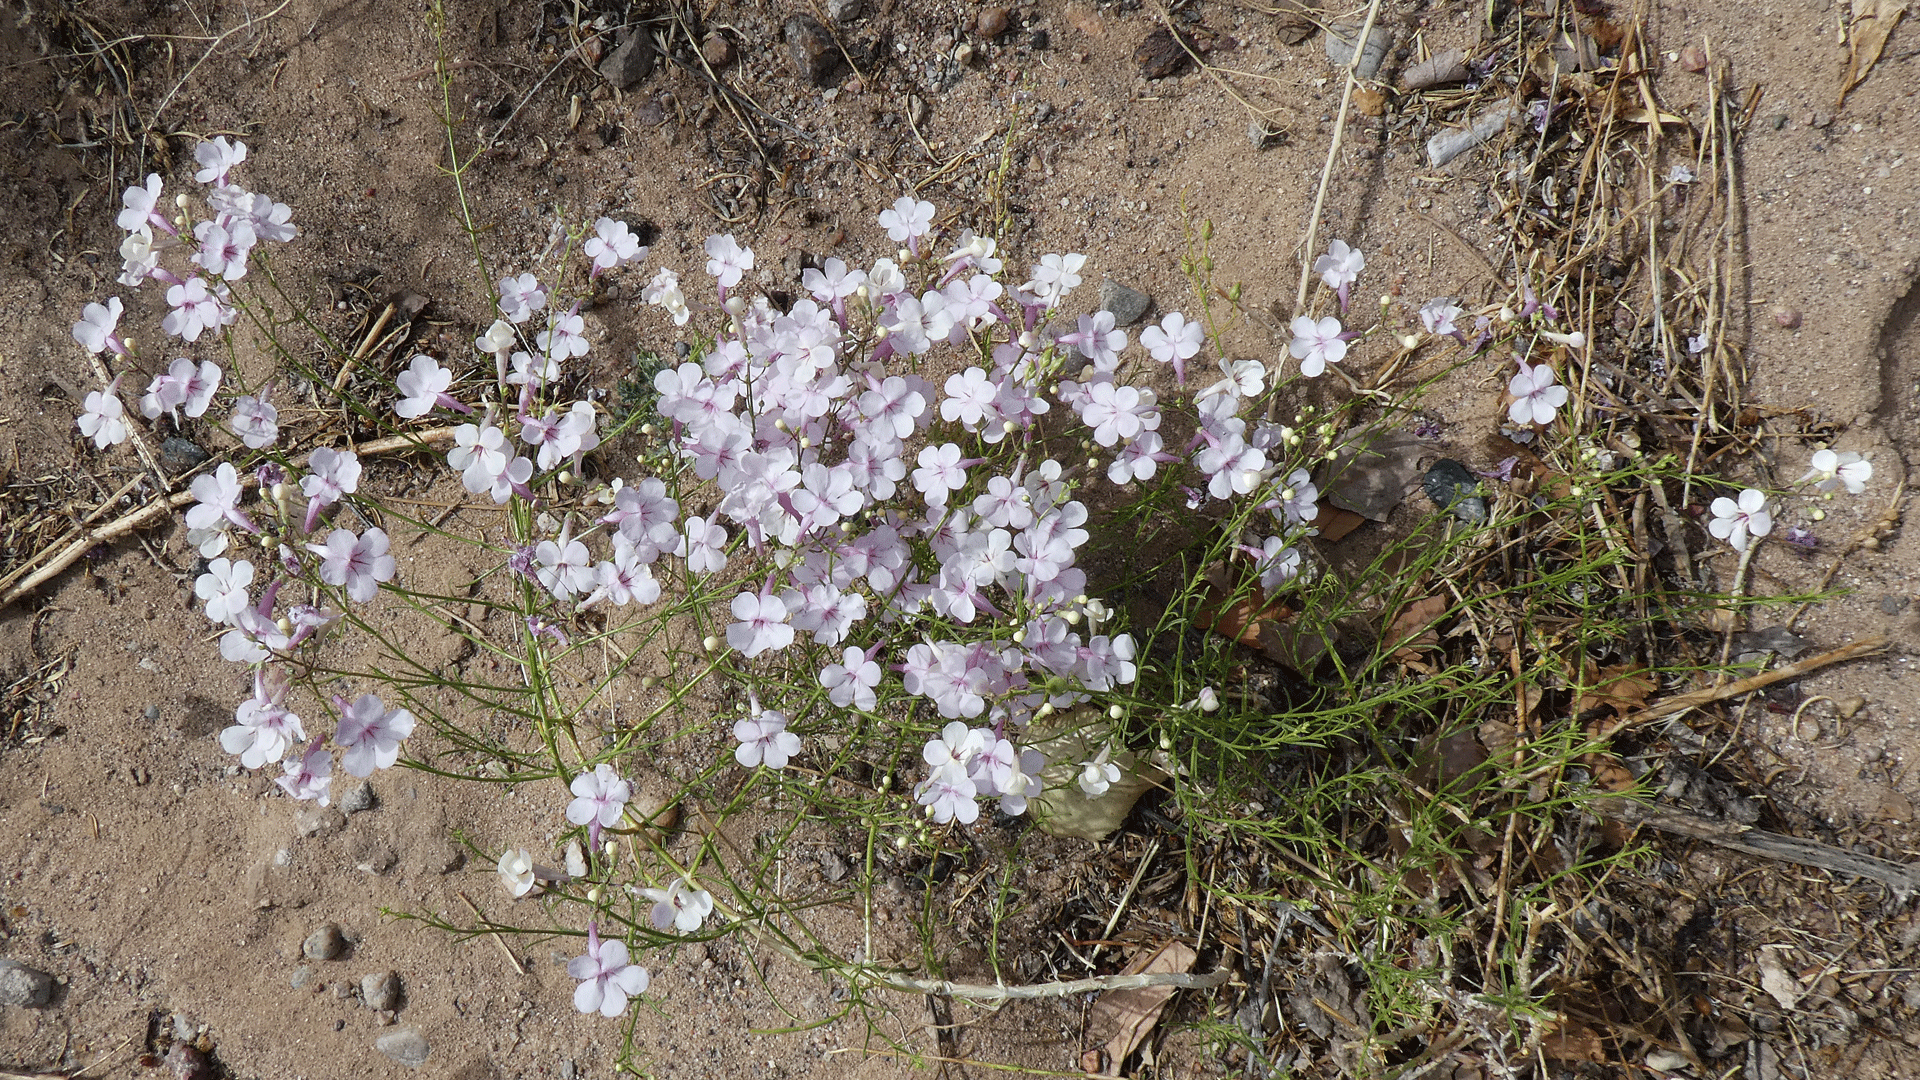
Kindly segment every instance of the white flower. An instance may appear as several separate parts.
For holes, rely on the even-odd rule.
[[[1301,361],[1301,375],[1312,378],[1324,373],[1327,364],[1341,361],[1347,353],[1347,342],[1341,338],[1342,326],[1337,318],[1330,316],[1315,320],[1307,316],[1298,316],[1291,322],[1291,329],[1294,336],[1289,346],[1290,355]]]
[[[1558,408],[1567,402],[1569,395],[1567,387],[1556,385],[1556,374],[1545,364],[1530,366],[1521,360],[1519,373],[1509,382],[1509,392],[1515,399],[1509,407],[1509,419],[1515,425],[1546,424],[1553,420]]]
[[[504,851],[497,865],[498,872],[509,893],[517,899],[528,894],[534,886],[536,879],[535,867],[530,852],[523,848]]]
[[[110,347],[116,352],[123,351],[114,332],[124,307],[118,296],[109,298],[106,304],[89,303],[84,306],[82,319],[73,325],[72,334],[75,340],[93,354]]]
[[[208,564],[208,571],[196,578],[195,595],[206,602],[206,613],[212,621],[222,624],[231,623],[239,611],[251,605],[248,590],[254,576],[254,565],[247,560],[231,561],[223,557],[214,559]]]
[[[1742,491],[1736,500],[1723,497],[1716,498],[1710,507],[1715,517],[1708,525],[1709,532],[1717,538],[1725,540],[1737,551],[1744,551],[1748,545],[1750,536],[1763,536],[1771,530],[1772,517],[1766,508],[1766,495],[1757,489],[1748,488]]]
[[[1851,452],[1836,453],[1828,448],[1814,452],[1809,472],[1797,482],[1801,483],[1816,480],[1815,489],[1825,492],[1832,492],[1843,486],[1851,494],[1862,493],[1873,472],[1872,465],[1858,454]]]
[[[908,242],[916,243],[919,238],[929,233],[936,209],[932,202],[918,201],[909,196],[902,196],[887,210],[881,212],[878,217],[878,223],[887,230],[889,239],[897,243]]]
[[[1319,274],[1326,287],[1337,291],[1345,289],[1353,283],[1366,264],[1362,253],[1349,247],[1343,240],[1335,239],[1329,245],[1328,253],[1316,259],[1312,269]]]
[[[125,441],[128,437],[124,406],[116,394],[120,376],[116,377],[104,390],[88,392],[84,402],[84,409],[75,422],[82,435],[93,439],[97,448],[102,450]]]
[[[1110,747],[1104,745],[1095,758],[1082,764],[1077,780],[1078,785],[1088,798],[1097,798],[1105,794],[1111,785],[1121,780],[1121,771],[1117,765],[1109,761]]]
[[[671,927],[683,933],[696,932],[715,906],[710,892],[697,888],[688,878],[680,877],[673,881],[667,889],[645,888],[639,890],[641,895],[656,902],[648,915],[653,928],[663,931]]]
[[[1451,297],[1437,297],[1429,301],[1420,308],[1418,314],[1423,327],[1429,333],[1437,335],[1451,334],[1459,332],[1454,321],[1463,313],[1463,309],[1453,303]]]

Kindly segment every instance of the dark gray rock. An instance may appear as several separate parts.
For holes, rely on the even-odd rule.
[[[378,800],[370,781],[364,781],[344,792],[337,804],[339,810],[348,815],[371,809],[378,805]]]
[[[418,1068],[425,1063],[430,1053],[430,1045],[424,1036],[412,1028],[403,1028],[388,1033],[375,1040],[375,1048],[382,1053],[409,1068]]]
[[[1140,321],[1151,307],[1153,299],[1147,294],[1108,279],[1103,279],[1099,290],[1100,310],[1112,313],[1117,327],[1130,326]]]
[[[400,977],[393,971],[364,974],[360,980],[361,998],[368,1008],[376,1010],[397,1010],[401,1001],[402,987]]]
[[[315,927],[305,939],[302,946],[302,954],[305,958],[313,960],[331,960],[339,957],[347,950],[348,942],[340,926],[336,923],[328,922]]]
[[[830,31],[816,19],[806,15],[794,15],[787,20],[783,29],[784,37],[797,70],[806,81],[816,86],[827,86],[833,82],[842,62],[840,52]]]
[[[183,473],[206,461],[209,455],[206,451],[191,441],[181,437],[175,436],[164,439],[160,449],[160,462],[163,468],[170,473]]]
[[[1437,508],[1448,510],[1461,520],[1470,524],[1484,524],[1488,517],[1488,509],[1484,498],[1479,495],[1479,480],[1461,463],[1452,459],[1439,459],[1425,473],[1422,484],[1424,492]]]
[[[655,66],[655,50],[650,35],[641,31],[634,31],[602,61],[598,69],[599,74],[616,88],[625,91],[648,77]]]
[[[56,982],[51,975],[11,960],[0,959],[0,1006],[39,1007],[46,1005],[52,998]]]
[[[865,0],[827,0],[827,12],[834,22],[843,24],[850,23],[858,19],[865,13]]]

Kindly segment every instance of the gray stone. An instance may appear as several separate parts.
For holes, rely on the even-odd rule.
[[[11,960],[0,959],[0,1006],[40,1007],[46,1005],[53,996],[55,981],[51,975]]]
[[[416,1029],[402,1028],[383,1035],[375,1040],[375,1049],[409,1068],[418,1068],[425,1063],[430,1053],[429,1043]]]
[[[827,0],[827,10],[829,15],[835,22],[843,24],[852,22],[863,16],[865,7],[864,0]]]
[[[330,922],[321,924],[313,929],[303,942],[302,954],[305,958],[315,960],[331,960],[339,957],[347,950],[348,942],[341,928],[337,923]]]
[[[379,804],[370,780],[362,782],[344,792],[338,802],[338,809],[343,813],[349,815],[371,809]]]
[[[1480,114],[1466,129],[1451,129],[1437,133],[1428,140],[1427,148],[1431,165],[1436,167],[1444,165],[1468,150],[1486,141],[1503,130],[1517,112],[1511,102],[1504,102]]]
[[[1358,79],[1367,80],[1376,76],[1393,43],[1393,31],[1376,21],[1362,48],[1361,57],[1353,72]],[[1324,46],[1329,59],[1336,68],[1345,69],[1353,59],[1355,44],[1365,23],[1348,21],[1330,23]]]
[[[395,971],[364,974],[360,980],[361,998],[368,1008],[376,1010],[397,1010],[401,999],[401,980]]]
[[[292,972],[289,979],[289,986],[294,989],[303,989],[311,983],[314,973],[314,969],[306,965],[301,965]]]
[[[163,468],[170,473],[182,473],[188,471],[206,461],[209,455],[206,451],[190,440],[177,436],[165,438],[162,443],[160,453],[160,462]]]
[[[1100,310],[1113,313],[1116,326],[1130,326],[1140,321],[1152,305],[1152,298],[1147,294],[1108,279],[1103,279],[1099,290]]]
[[[796,68],[805,80],[815,86],[826,86],[833,82],[842,60],[838,47],[830,31],[816,19],[806,15],[794,15],[784,23],[783,34]]]
[[[559,1080],[576,1080],[578,1072],[575,1062],[571,1059],[563,1059],[558,1068]]]
[[[599,65],[598,73],[613,86],[623,91],[629,89],[651,74],[655,63],[655,49],[650,35],[642,31],[635,30]]]
[[[300,836],[311,838],[324,838],[339,833],[346,825],[345,815],[336,809],[304,804],[296,811],[295,822],[296,830]]]

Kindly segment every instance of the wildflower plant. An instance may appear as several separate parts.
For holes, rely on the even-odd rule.
[[[923,990],[952,945],[923,911],[916,964],[834,953],[815,924],[819,908],[870,900],[876,883],[903,867],[985,849],[994,824],[1074,834],[1087,808],[1158,785],[1191,824],[1280,845],[1300,838],[1241,809],[1260,785],[1243,766],[1367,732],[1389,714],[1470,715],[1431,696],[1493,694],[1504,668],[1460,658],[1408,680],[1394,666],[1414,634],[1363,657],[1341,640],[1341,620],[1405,611],[1421,582],[1467,556],[1438,542],[1437,515],[1408,547],[1336,576],[1310,545],[1323,511],[1317,469],[1336,454],[1350,411],[1295,407],[1300,380],[1320,376],[1373,333],[1303,310],[1270,361],[1228,358],[1209,335],[1215,316],[1170,312],[1131,342],[1108,315],[1073,308],[1089,259],[1075,252],[1021,259],[910,196],[877,215],[891,254],[860,266],[832,257],[801,275],[802,296],[779,306],[750,285],[764,258],[733,234],[706,236],[692,265],[656,265],[627,222],[565,220],[557,242],[532,265],[490,268],[474,244],[484,306],[469,347],[367,371],[285,294],[267,251],[299,236],[289,208],[243,188],[247,146],[220,139],[196,151],[198,192],[168,218],[158,174],[123,194],[123,287],[165,286],[164,331],[190,352],[151,377],[139,413],[157,431],[220,418],[230,450],[192,483],[186,538],[208,562],[193,588],[237,677],[235,720],[218,743],[295,799],[327,804],[336,772],[360,778],[400,764],[486,783],[535,785],[548,811],[516,835],[470,836],[520,914],[488,925],[581,938],[585,950],[568,964],[578,1010],[618,1018],[651,984],[637,954],[671,965],[685,941],[740,934],[839,979],[857,1009],[879,988]],[[589,386],[584,312],[608,275],[644,282],[643,332],[685,345],[646,354],[644,384],[618,388]],[[100,453],[130,437],[118,386],[144,369],[116,295],[81,311],[75,342],[119,367],[75,419]],[[1341,688],[1279,701],[1224,689],[1243,667],[1226,611],[1287,612],[1286,661]],[[1447,339],[1469,360],[1498,337],[1580,348],[1523,280],[1522,311],[1494,324],[1442,297],[1418,309],[1416,349]],[[427,458],[479,527],[417,517],[384,494],[383,453]],[[864,863],[846,886],[821,892],[777,872],[790,840],[827,826],[855,839]],[[273,398],[292,382],[336,397],[363,432],[353,445],[292,445]],[[1585,604],[1619,559],[1575,514],[1566,545],[1594,555],[1544,567],[1530,586]],[[451,591],[408,579],[393,554],[402,537],[428,536],[481,568]],[[1570,396],[1543,357],[1511,379],[1513,423],[1549,426]],[[1366,257],[1338,240],[1314,266],[1345,316]],[[1747,493],[1709,528],[1739,548],[1771,521]],[[241,332],[265,338],[282,367],[241,380],[230,345]],[[1380,775],[1303,775],[1298,800],[1350,798]],[[1865,483],[1871,467],[1833,456],[1812,463],[1820,490]],[[1589,461],[1559,500],[1578,507],[1610,479]],[[1586,749],[1570,730],[1534,747],[1563,765]],[[432,661],[410,641],[458,640],[466,658]],[[1120,598],[1151,582],[1172,582],[1157,611]],[[1545,816],[1544,799],[1510,801],[1504,814]],[[467,165],[454,146],[452,176],[464,210]],[[763,839],[743,849],[725,838],[731,822]],[[320,339],[319,351],[285,346],[295,330]],[[540,865],[571,840],[564,872]]]

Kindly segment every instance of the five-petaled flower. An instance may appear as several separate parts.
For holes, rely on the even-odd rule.
[[[117,375],[104,389],[89,392],[84,400],[83,410],[74,423],[83,436],[93,439],[97,448],[102,450],[125,441],[128,437],[124,406],[116,394],[121,376]]]
[[[1314,272],[1320,274],[1322,282],[1337,293],[1341,310],[1345,312],[1349,304],[1350,287],[1364,268],[1366,259],[1362,253],[1349,247],[1343,240],[1335,239],[1329,245],[1328,253],[1317,258],[1312,268]]]
[[[308,549],[323,558],[318,573],[324,583],[345,588],[350,598],[358,602],[371,601],[381,583],[392,581],[397,562],[389,553],[389,539],[384,530],[373,526],[357,537],[348,529],[333,529],[324,544],[308,544]]]
[[[930,232],[936,208],[931,202],[916,200],[909,196],[901,196],[892,207],[878,214],[878,223],[887,230],[888,238],[897,243],[907,243],[912,251],[917,255],[919,240]]]
[[[1331,315],[1316,320],[1306,315],[1293,318],[1291,325],[1293,336],[1289,346],[1290,355],[1300,361],[1301,374],[1306,377],[1317,377],[1324,372],[1328,363],[1336,363],[1345,358],[1348,346],[1343,336],[1341,322]]]
[[[1140,343],[1156,361],[1173,364],[1178,385],[1184,385],[1186,361],[1197,355],[1204,341],[1204,328],[1196,321],[1189,322],[1179,311],[1167,313],[1159,326],[1150,326],[1140,334]]]
[[[1714,517],[1708,524],[1708,530],[1714,537],[1725,540],[1737,551],[1745,551],[1752,537],[1764,536],[1772,529],[1772,515],[1767,509],[1767,500],[1764,493],[1756,489],[1748,488],[1739,493],[1737,500],[1724,497],[1716,498],[1710,506]]]
[[[802,748],[801,738],[787,729],[788,720],[784,713],[774,710],[765,710],[755,707],[750,715],[735,722],[732,733],[739,743],[735,750],[736,761],[744,768],[753,768],[763,765],[772,770],[782,770]]]
[[[610,764],[600,763],[591,772],[583,772],[575,776],[568,788],[574,796],[564,813],[571,824],[588,826],[590,843],[597,848],[601,831],[618,823],[625,813],[632,791],[631,783],[620,777]]]
[[[727,626],[726,639],[729,645],[750,659],[768,651],[778,651],[793,643],[796,629],[788,622],[789,612],[783,598],[768,592],[743,592],[733,598],[730,609],[736,621]]]
[[[1808,473],[1801,478],[1799,484],[1814,480],[1816,491],[1831,492],[1843,487],[1851,494],[1861,494],[1873,472],[1872,464],[1853,452],[1836,452],[1830,449],[1822,449],[1813,454]]]
[[[649,920],[656,930],[666,931],[670,926],[684,934],[697,931],[714,908],[713,898],[709,892],[699,888],[685,877],[678,877],[665,889],[641,888],[640,895],[655,902],[649,914]]]
[[[309,474],[301,478],[301,491],[310,499],[303,528],[311,532],[323,508],[356,491],[362,468],[355,453],[323,447],[314,450],[309,458]]]
[[[106,304],[88,303],[83,309],[83,318],[72,326],[73,338],[91,353],[97,353],[104,349],[109,349],[115,353],[123,355],[128,351],[115,333],[118,321],[124,309],[121,300],[117,296],[109,298]]]
[[[1519,360],[1519,371],[1510,381],[1508,391],[1514,399],[1509,408],[1509,419],[1515,425],[1546,424],[1553,420],[1558,408],[1567,402],[1569,393],[1566,387],[1556,384],[1556,374],[1545,364],[1529,366],[1524,360]]]
[[[206,602],[206,613],[212,621],[222,624],[232,623],[239,611],[251,605],[248,589],[254,577],[254,565],[246,560],[232,561],[223,557],[214,559],[208,565],[208,570],[196,579],[195,595]]]
[[[707,273],[714,278],[722,289],[730,289],[739,284],[745,272],[755,267],[754,256],[751,248],[742,248],[731,233],[711,236],[705,241],[704,249],[709,257],[706,266]]]
[[[344,749],[341,764],[350,775],[365,778],[378,769],[390,768],[397,762],[400,742],[412,733],[416,722],[412,714],[404,708],[388,709],[379,696],[369,693],[360,695],[350,706],[344,706],[335,737],[336,744]]]
[[[597,930],[597,922],[588,923],[588,945],[586,954],[572,959],[566,968],[570,976],[581,981],[574,994],[574,1003],[578,1011],[585,1013],[597,1012],[608,1018],[619,1017],[625,1010],[629,997],[643,993],[651,983],[647,969],[631,963],[627,946],[620,939],[600,939]]]
[[[582,251],[591,261],[592,267],[590,276],[594,277],[617,266],[645,258],[649,249],[643,246],[625,223],[608,217],[600,217],[595,224],[595,235],[583,242]]]

